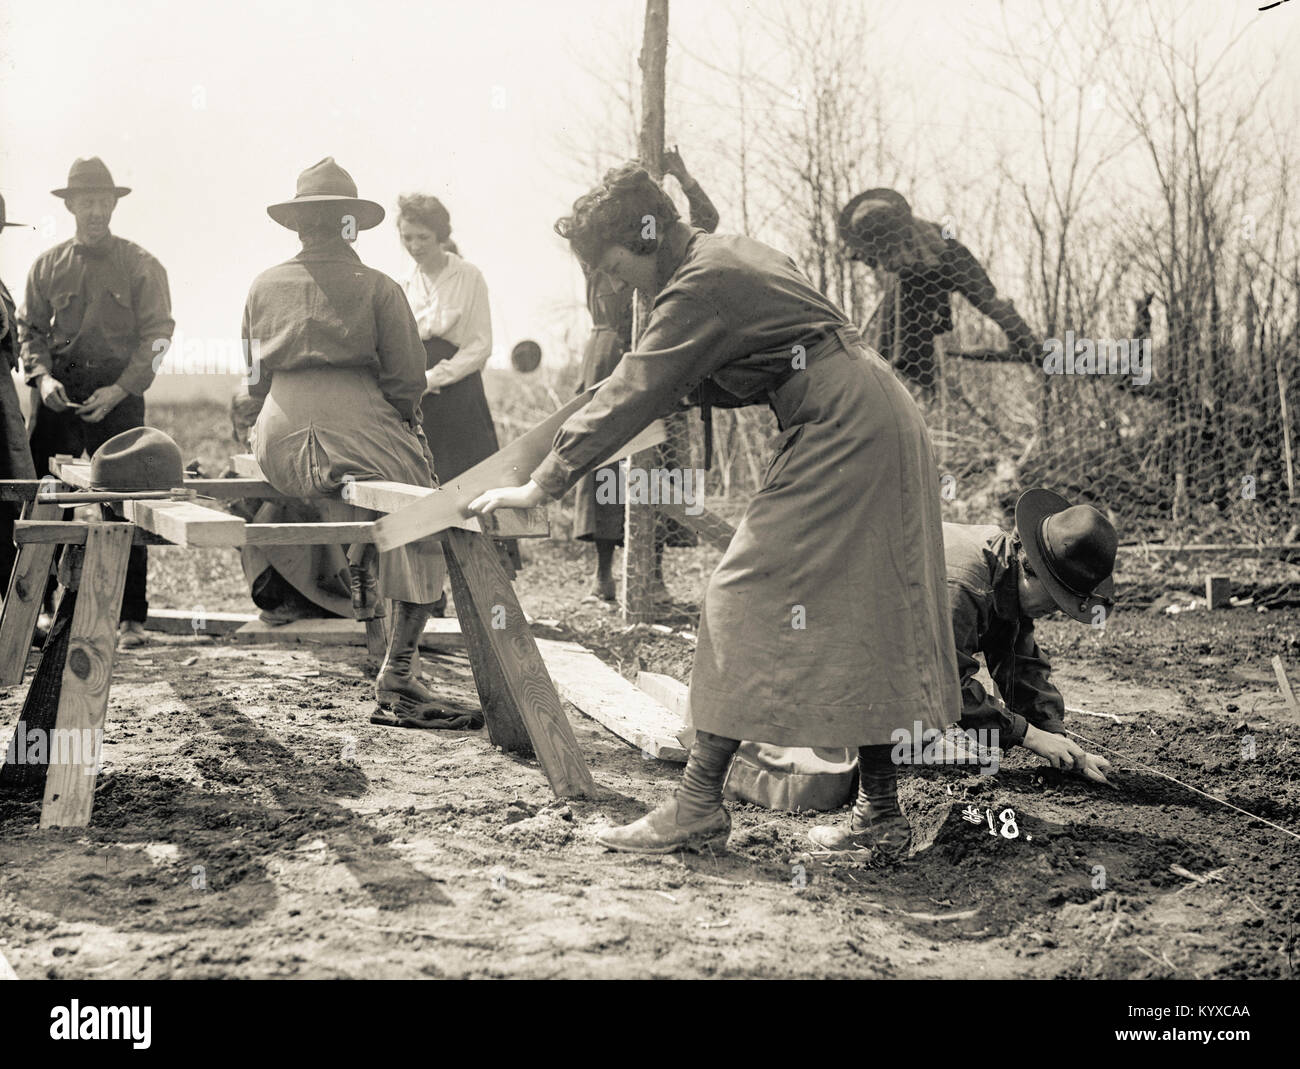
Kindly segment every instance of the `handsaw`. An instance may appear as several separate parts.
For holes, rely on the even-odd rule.
[[[467,505],[490,488],[523,486],[551,450],[556,434],[567,418],[586,405],[601,384],[597,382],[516,440],[423,498],[376,520],[373,531],[375,544],[380,551],[386,552],[429,537],[447,528],[463,526],[470,515]],[[663,420],[656,420],[597,468],[666,441],[667,433]]]

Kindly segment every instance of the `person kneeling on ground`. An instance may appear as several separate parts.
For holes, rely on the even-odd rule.
[[[1103,625],[1114,603],[1112,574],[1118,541],[1113,526],[1097,510],[1087,505],[1070,506],[1068,500],[1046,489],[1032,489],[1021,495],[1016,507],[1016,530],[1010,534],[994,526],[943,523],[947,579],[963,706],[959,727],[964,731],[994,732],[1002,748],[1021,744],[1060,769],[1077,771],[1094,782],[1107,783],[1108,760],[1087,752],[1065,736],[1063,697],[1049,679],[1051,667],[1035,641],[1034,620],[1060,611],[1080,622]],[[846,850],[855,848],[841,829],[829,826],[814,828],[811,839],[827,850]],[[980,652],[1006,705],[987,693],[976,677]]]

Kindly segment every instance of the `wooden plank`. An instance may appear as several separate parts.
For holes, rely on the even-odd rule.
[[[245,521],[238,517],[189,502],[126,501],[122,503],[123,513],[127,519],[179,546],[216,547],[240,546],[244,544]]]
[[[549,671],[563,697],[585,714],[646,754],[664,761],[686,762],[687,752],[676,737],[683,725],[681,718],[632,684],[579,644],[540,639],[536,642]]]
[[[340,618],[296,620],[282,625],[270,625],[253,615],[231,633],[233,639],[240,642],[278,644],[313,643],[348,645],[367,645],[365,622]],[[420,640],[420,648],[432,651],[464,649],[466,644],[458,621],[454,619],[435,618],[428,621]]]
[[[244,526],[244,545],[304,545],[331,544],[348,545],[374,542],[374,521],[360,522],[271,523],[267,524],[249,523]]]
[[[60,694],[54,739],[51,743],[40,827],[84,827],[89,823],[98,771],[116,645],[118,621],[131,545],[131,527],[118,523],[92,524],[87,543]],[[72,740],[67,752],[54,753],[59,740]]]
[[[1275,655],[1272,659],[1272,666],[1285,701],[1289,709],[1293,714],[1300,711],[1290,684],[1282,661],[1279,655]]]
[[[1231,596],[1231,580],[1229,576],[1223,575],[1208,575],[1206,579],[1206,608],[1212,610],[1221,608],[1228,604]]]
[[[230,478],[187,478],[184,483],[184,488],[193,491],[200,496],[223,500],[256,499],[296,499],[293,495],[283,494],[263,479],[252,477]]]
[[[549,452],[556,432],[568,417],[586,404],[595,391],[594,385],[510,444],[423,498],[377,520],[377,544],[382,551],[388,551],[462,524],[469,515],[467,505],[486,490],[500,487],[524,485]],[[616,454],[622,456],[662,441],[666,434],[662,421],[656,421]]]
[[[596,788],[524,614],[491,540],[484,536],[450,529],[444,542],[444,553],[483,711],[494,743],[501,736],[512,734],[512,745],[518,749],[517,727],[520,720],[556,797],[596,796]]]
[[[249,453],[241,453],[231,457],[232,466],[239,476],[260,479],[266,478],[253,454]]]
[[[503,509],[487,517],[462,516],[447,525],[489,534],[497,538],[522,538],[549,537],[550,531],[548,514],[544,506],[530,509]],[[441,491],[402,483],[386,481],[346,482],[339,493],[342,499],[351,505],[382,513],[392,513]]]
[[[84,545],[86,541],[87,521],[66,521],[56,520],[40,521],[18,520],[14,526],[14,540],[16,544]],[[133,545],[172,545],[166,539],[133,525]]]
[[[735,532],[735,528],[722,518],[706,510],[694,515],[688,513],[686,507],[681,504],[662,504],[658,506],[662,514],[675,520],[694,532],[706,541],[720,549],[727,549]]]
[[[19,545],[9,582],[0,621],[0,685],[15,685],[21,683],[55,553],[54,544]],[[24,506],[23,514],[31,522],[46,522],[60,515],[57,506],[40,504],[33,501]]]
[[[672,677],[664,674],[640,671],[637,677],[637,687],[654,699],[680,719],[682,727],[676,734],[677,739],[688,753],[694,741],[695,731],[691,722],[689,704],[689,687]]]
[[[147,630],[170,634],[192,635],[197,634],[223,635],[231,633],[246,624],[259,619],[257,614],[243,613],[198,611],[194,609],[180,610],[150,608],[144,625]]]

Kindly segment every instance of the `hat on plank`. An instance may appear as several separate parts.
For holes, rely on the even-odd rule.
[[[136,427],[123,432],[107,440],[92,456],[90,476],[92,489],[106,491],[167,490],[183,487],[185,479],[184,468],[181,452],[174,440],[160,430],[150,427]]]

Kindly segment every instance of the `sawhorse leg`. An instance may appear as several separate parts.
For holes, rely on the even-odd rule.
[[[3,616],[0,620],[0,685],[10,686],[21,683],[29,654],[35,626],[40,613],[57,545],[24,543],[19,546],[4,602]],[[33,501],[27,504],[22,513],[24,519],[43,520],[57,520],[61,512],[58,506]]]
[[[61,687],[54,733],[50,745],[40,827],[83,827],[89,824],[102,751],[104,726],[116,650],[117,628],[134,529],[131,523],[89,523]]]
[[[503,749],[527,755],[536,753],[556,797],[597,796],[596,788],[516,596],[491,539],[483,534],[452,528],[441,535],[452,590],[490,738]]]

